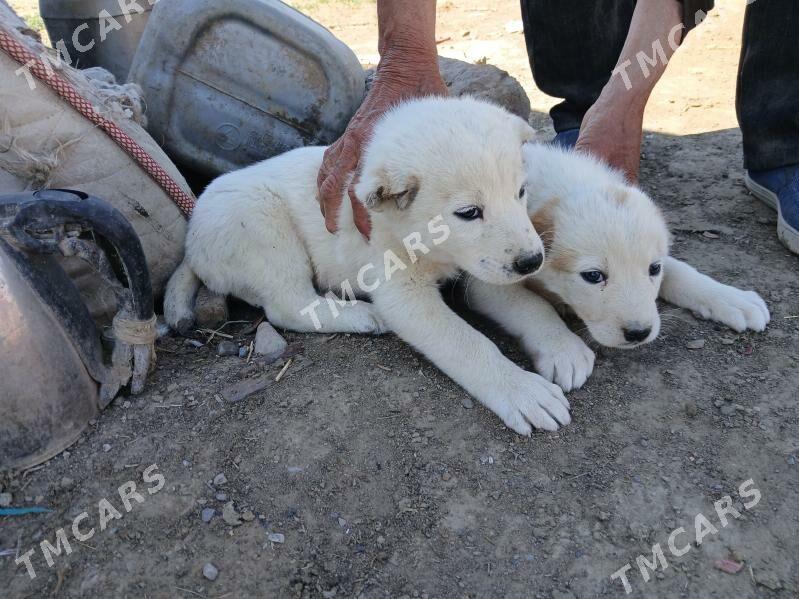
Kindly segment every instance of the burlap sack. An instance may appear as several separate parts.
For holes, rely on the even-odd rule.
[[[15,74],[21,65],[0,50],[0,194],[49,187],[78,189],[108,201],[124,214],[136,230],[145,252],[155,293],[161,293],[168,278],[181,259],[186,226],[185,219],[164,191],[114,142],[38,79],[33,90],[24,74]],[[174,165],[142,127],[142,101],[139,90],[132,85],[116,86],[110,74],[100,69],[81,71],[65,66],[59,70],[102,115],[114,121],[156,160],[190,196],[190,189]],[[86,298],[93,315],[108,314],[114,312],[113,297],[83,263],[71,259],[66,261],[66,267]],[[37,56],[48,51],[31,33],[5,2],[0,0],[0,21]]]

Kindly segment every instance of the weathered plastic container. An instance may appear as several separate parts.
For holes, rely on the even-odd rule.
[[[39,10],[54,48],[62,39],[73,66],[80,69],[98,66],[104,67],[115,75],[117,82],[124,82],[152,9],[149,0],[140,0],[136,2],[121,2],[117,0],[39,0]],[[127,12],[119,5],[128,6]]]
[[[341,133],[364,97],[365,73],[353,51],[320,25],[278,0],[167,0],[155,4],[128,78],[143,87],[147,103],[148,129],[175,162],[204,176],[214,176],[301,146],[332,143]]]

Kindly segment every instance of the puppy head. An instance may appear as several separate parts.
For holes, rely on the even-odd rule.
[[[531,206],[531,218],[544,239],[548,254],[547,268],[538,277],[548,290],[556,294],[573,309],[596,341],[608,347],[630,348],[652,341],[659,333],[661,324],[656,302],[662,279],[662,264],[668,253],[669,233],[662,215],[648,196],[636,188],[615,181],[596,187],[583,187],[567,200],[555,196]]]
[[[496,106],[470,98],[427,98],[406,103],[386,114],[377,124],[362,161],[363,168],[355,190],[357,197],[370,208],[373,228],[397,237],[418,235],[430,251],[428,259],[451,268],[462,269],[487,282],[495,284],[513,283],[539,270],[543,262],[543,245],[527,216],[522,147],[533,135],[533,130],[521,119]]]

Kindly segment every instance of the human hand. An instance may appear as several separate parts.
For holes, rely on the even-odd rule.
[[[589,110],[584,117],[575,149],[591,154],[623,172],[630,184],[637,184],[640,165],[640,150],[642,138],[643,116],[645,102],[638,105],[619,102],[601,97]]]
[[[383,113],[403,100],[430,95],[447,95],[447,89],[440,75],[435,57],[431,60],[416,60],[406,52],[397,50],[385,53],[378,67],[372,88],[362,104],[351,120],[342,137],[326,150],[317,180],[318,197],[327,230],[332,233],[337,231],[339,209],[346,190],[352,206],[354,222],[358,230],[368,239],[371,227],[368,213],[364,205],[355,195],[354,188],[357,180],[361,155],[376,123]]]

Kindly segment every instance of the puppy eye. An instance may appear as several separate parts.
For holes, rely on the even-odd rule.
[[[580,273],[581,277],[587,282],[591,284],[598,284],[606,280],[606,275],[602,272],[598,270],[592,270],[590,271],[585,271]]]
[[[469,206],[455,211],[454,215],[464,220],[469,221],[479,219],[483,217],[483,211],[480,207],[476,206]]]
[[[521,199],[525,196],[526,191],[526,187],[524,186],[522,186],[519,191],[518,194],[518,198]]]
[[[662,269],[662,264],[660,263],[654,263],[649,266],[649,274],[651,277],[655,277],[659,275],[661,273]]]

